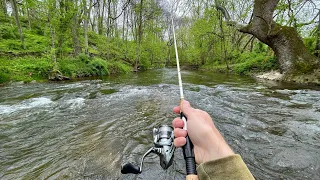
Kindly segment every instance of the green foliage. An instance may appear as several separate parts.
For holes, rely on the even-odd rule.
[[[102,59],[98,58],[96,58],[92,60],[89,65],[90,65],[90,71],[91,75],[95,75],[102,76],[109,75],[108,65],[106,61]]]
[[[12,26],[10,26],[0,25],[0,39],[15,39],[19,38],[19,35],[16,27]]]
[[[44,58],[25,57],[23,57],[25,58],[18,58],[7,60],[9,59],[0,59],[1,66],[0,67],[2,74],[2,79],[5,79],[5,81],[13,80],[14,81],[24,81],[28,82],[34,79],[40,80],[38,79],[46,79],[49,72],[52,68],[53,67],[51,63],[46,59]],[[10,77],[9,78],[5,78],[7,76],[3,75],[3,74],[5,74]]]
[[[233,68],[234,71],[239,74],[247,74],[251,71],[266,71],[279,68],[279,66],[277,60],[276,61],[275,57],[267,56],[262,55],[264,54],[258,53],[260,54],[252,53],[253,54],[248,53],[244,53],[239,56],[239,60],[238,61],[239,63],[234,65]]]
[[[82,62],[87,63],[89,63],[89,59],[88,55],[84,54],[86,53],[81,53],[78,55],[78,59]]]
[[[131,72],[132,69],[130,65],[124,62],[120,61],[111,61],[107,62],[106,60],[99,58],[89,58],[85,55],[81,54],[78,58],[71,58],[58,59],[57,66],[55,67],[53,62],[46,58],[39,58],[29,57],[9,59],[0,58],[0,84],[11,80],[14,81],[22,81],[29,82],[33,80],[40,80],[47,79],[50,72],[53,71],[59,71],[66,76],[75,78],[76,77],[101,76],[105,76],[111,74],[115,74],[126,73]]]
[[[83,76],[89,76],[89,72],[88,74],[82,74],[87,71],[85,70],[84,70],[86,65],[85,64],[84,62],[77,60],[79,59],[73,58],[66,58],[62,59],[59,59],[57,64],[58,68],[62,74],[63,74],[70,77],[76,77],[77,74],[82,77]]]
[[[7,82],[10,80],[9,71],[6,67],[4,67],[0,66],[0,84]]]
[[[48,59],[40,58],[27,58],[29,59],[24,58],[18,61],[20,61],[21,65],[21,70],[27,72],[32,73],[33,76],[37,76],[40,77],[45,78],[47,77],[49,72],[53,67],[52,63],[47,60]]]
[[[306,38],[302,39],[304,40],[304,43],[309,51],[309,52],[313,53],[315,50],[317,40],[316,37],[308,37],[310,38]]]
[[[123,62],[117,61],[111,61],[113,62],[108,62],[108,69],[111,75],[112,74],[123,74],[131,72],[132,68],[131,66]]]
[[[23,47],[20,41],[20,37],[18,33],[18,29],[14,26],[11,26],[7,24],[0,24],[0,41],[1,39],[0,47],[0,51],[5,52],[18,52],[16,53],[25,52],[33,52],[31,53],[38,52],[46,52],[47,50],[50,46],[50,38],[45,36],[34,33],[34,31],[28,30],[24,30],[24,36],[26,47],[26,49],[23,49]]]

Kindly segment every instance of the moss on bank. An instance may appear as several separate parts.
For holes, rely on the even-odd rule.
[[[47,80],[50,73],[54,68],[54,63],[47,58],[43,57],[36,57],[28,56],[30,57],[6,58],[0,58],[0,83],[4,83],[10,81],[19,81],[30,82],[34,80],[39,81],[43,81]],[[57,59],[57,67],[63,75],[67,76],[70,78],[84,77],[95,76],[104,76],[117,73],[118,74],[123,73],[127,73],[131,71],[131,66],[125,62],[115,61],[107,61],[103,59],[99,58],[89,58],[85,55],[81,55],[76,58]]]

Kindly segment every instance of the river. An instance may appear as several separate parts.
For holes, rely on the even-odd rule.
[[[120,165],[128,161],[138,164],[142,155],[153,145],[152,129],[163,124],[171,125],[171,122],[176,116],[171,109],[179,103],[179,89],[177,83],[176,69],[161,69],[139,73],[107,78],[75,81],[21,84],[15,83],[0,87],[0,179],[161,179],[185,179],[185,168],[181,149],[176,149],[174,163],[167,171],[160,168],[158,155],[151,155],[146,158],[143,172],[139,175],[120,175]],[[259,81],[246,77],[217,74],[208,72],[182,71],[186,99],[195,107],[207,111],[213,118],[215,123],[235,152],[240,153],[249,168],[257,179],[318,179],[320,175],[320,88]]]

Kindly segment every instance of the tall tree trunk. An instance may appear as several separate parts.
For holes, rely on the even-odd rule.
[[[30,11],[31,9],[30,8],[31,6],[29,2],[27,0],[26,3],[26,8],[28,20],[28,25],[30,30],[31,28],[31,22]]]
[[[221,39],[221,51],[223,54],[223,58],[226,64],[227,69],[229,72],[229,69],[230,71],[228,62],[227,57],[227,52],[226,47],[225,36],[223,27],[222,18],[222,14],[219,19],[220,19],[220,23]]]
[[[320,58],[320,9],[318,14],[319,18],[317,30],[317,38],[315,51],[315,55]]]
[[[122,32],[122,40],[126,39],[124,38],[125,34],[125,27],[126,21],[127,11],[125,8],[123,15],[123,19]]]
[[[54,65],[54,69],[56,68],[57,64],[56,56],[55,47],[55,30],[53,29],[51,20],[50,13],[49,13],[48,17],[50,30],[51,40],[52,48],[51,46],[52,52],[51,51],[52,60]]]
[[[22,44],[23,48],[23,49],[27,49],[26,48],[24,40],[24,37],[21,25],[20,23],[18,11],[17,4],[16,0],[11,0],[12,8],[13,12],[12,12],[14,16],[19,32],[20,36],[20,40]]]
[[[103,0],[102,11],[102,13],[99,13],[98,22],[98,32],[101,36],[103,33],[103,24],[105,9],[106,0]],[[101,6],[100,8],[99,6],[99,12],[100,10]],[[98,4],[100,4],[99,2]]]
[[[27,7],[27,10],[28,22],[29,29],[31,29],[31,24],[30,11],[29,7]]]
[[[247,25],[243,25],[230,20],[230,16],[224,8],[218,7],[219,9],[223,11],[226,18],[229,24],[237,26],[239,31],[250,34],[254,36],[262,42],[266,44],[273,49],[278,60],[280,65],[280,70],[289,77],[297,74],[310,73],[315,69],[319,67],[319,60],[309,52],[295,28],[281,25],[276,23],[273,19],[274,12],[279,0],[255,0],[254,3],[253,17],[251,22]]]
[[[51,43],[51,53],[52,59],[54,66],[55,67],[52,69],[57,69],[56,51],[55,46],[55,31],[53,27],[52,26],[52,19],[51,14],[54,8],[55,10],[56,6],[50,3],[48,9],[49,10],[48,15],[48,21],[50,29]]]
[[[142,20],[143,4],[143,0],[140,0],[139,16],[138,29],[138,34],[137,32],[138,38],[137,55],[137,57],[135,65],[135,69],[137,72],[139,64],[141,57],[141,45],[143,32],[142,25]]]
[[[57,53],[62,59],[63,53],[63,45],[65,41],[65,35],[68,28],[68,24],[70,24],[70,18],[66,16],[69,12],[69,8],[68,7],[70,3],[64,0],[59,0],[59,20],[59,25],[57,29],[58,44],[57,45]]]
[[[71,26],[72,39],[73,43],[74,52],[74,56],[76,56],[80,54],[81,52],[81,48],[79,39],[79,35],[78,31],[79,29],[78,18],[77,9],[75,9],[73,13],[72,21]],[[77,6],[76,4],[75,6]]]
[[[87,1],[85,0],[83,0],[84,12],[84,31],[85,47],[85,54],[89,55],[88,54],[88,46],[89,48],[88,43],[88,22],[90,19],[90,15],[92,4],[92,0],[89,1],[89,9],[87,6]]]
[[[112,18],[111,11],[111,0],[108,0],[108,6],[107,4],[108,8],[108,12],[107,23],[107,37],[109,37],[111,32],[111,16]]]

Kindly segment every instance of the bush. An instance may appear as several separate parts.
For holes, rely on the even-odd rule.
[[[63,74],[70,77],[77,77],[75,76],[84,77],[89,76],[91,75],[89,71],[89,67],[87,67],[87,64],[83,62],[76,58],[67,58],[63,59],[59,59],[58,62],[58,68],[61,72]]]
[[[9,71],[6,67],[0,67],[0,84],[1,84],[10,80]]]
[[[46,79],[50,70],[51,70],[53,66],[52,63],[45,58],[24,57],[26,58],[15,58],[10,60],[4,59],[0,59],[0,63],[1,81],[3,82],[11,80],[16,81],[25,81],[27,82],[36,79],[40,80],[41,79]]]
[[[19,38],[19,36],[17,28],[14,26],[2,26],[1,24],[0,29],[0,39],[15,39]]]
[[[132,69],[130,65],[128,64],[124,64],[126,63],[118,61],[114,61],[110,63],[108,63],[109,67],[110,74],[121,74],[119,73],[123,74],[126,73],[131,72]]]
[[[87,63],[89,63],[89,59],[88,55],[84,54],[86,53],[81,53],[78,55],[78,59],[82,62]]]
[[[34,58],[34,59],[27,61],[24,66],[24,69],[25,71],[30,73],[30,71],[33,75],[45,78],[48,76],[49,71],[51,71],[53,67],[53,64],[48,61],[47,59],[41,58]]]
[[[110,74],[108,69],[108,65],[106,61],[102,59],[98,58],[96,58],[91,62],[90,63],[90,71],[91,75],[96,75],[103,76],[108,75]]]
[[[243,53],[245,54],[240,55],[238,62],[240,62],[239,64],[235,64],[233,69],[236,73],[241,74],[246,74],[251,71],[266,71],[274,69],[278,69],[279,67],[278,63],[275,57],[269,56],[264,56],[263,54],[249,53]]]

